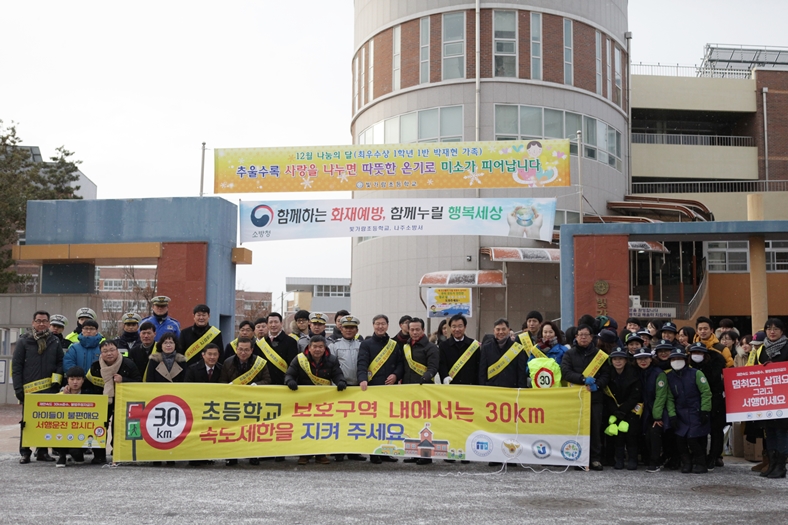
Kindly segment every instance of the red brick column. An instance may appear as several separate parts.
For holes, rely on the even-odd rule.
[[[628,235],[612,235],[574,236],[575,257],[574,262],[575,298],[574,319],[564,321],[565,326],[574,325],[581,315],[588,314],[593,316],[606,315],[613,317],[621,328],[628,317],[629,309],[629,270]],[[607,293],[601,293],[604,288],[603,280],[608,288]]]
[[[207,251],[208,243],[204,242],[176,243],[162,243],[162,255],[159,260],[157,278],[157,293],[171,298],[169,309],[169,315],[179,321],[182,328],[193,325],[193,307],[197,304],[206,302]]]

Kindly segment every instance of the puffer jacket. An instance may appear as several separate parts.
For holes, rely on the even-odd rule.
[[[357,369],[358,359],[361,343],[360,337],[348,340],[343,337],[329,344],[330,353],[337,357],[342,373],[344,374],[347,385],[354,386],[358,385],[358,376]]]
[[[99,332],[94,336],[86,336],[81,333],[78,337],[78,342],[71,345],[65,353],[63,361],[63,367],[66,372],[71,368],[75,366],[79,366],[84,370],[89,370],[92,364],[97,361],[100,355],[99,344],[104,337]]]

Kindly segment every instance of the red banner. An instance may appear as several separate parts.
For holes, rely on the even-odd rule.
[[[788,363],[782,362],[763,366],[759,365],[724,369],[727,422],[779,419],[788,417]]]

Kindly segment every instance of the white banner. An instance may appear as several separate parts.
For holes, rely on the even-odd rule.
[[[311,238],[428,235],[489,235],[536,239],[548,242],[552,240],[556,206],[556,199],[542,198],[444,198],[440,199],[368,199],[334,200],[260,201],[240,201],[240,220],[241,242]]]

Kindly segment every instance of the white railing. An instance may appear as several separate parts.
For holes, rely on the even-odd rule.
[[[696,135],[672,134],[632,133],[632,143],[639,144],[656,144],[679,145],[710,146],[730,146],[755,147],[755,141],[753,137],[745,136]]]
[[[673,182],[632,182],[632,194],[677,193],[747,193],[777,191],[788,191],[788,180],[767,181],[761,180],[751,180],[747,181],[695,181]]]
[[[661,76],[686,77],[723,78],[744,79],[748,79],[752,78],[752,72],[748,69],[726,69],[707,67],[660,64],[653,64],[633,63],[631,66],[631,75],[638,75]]]

